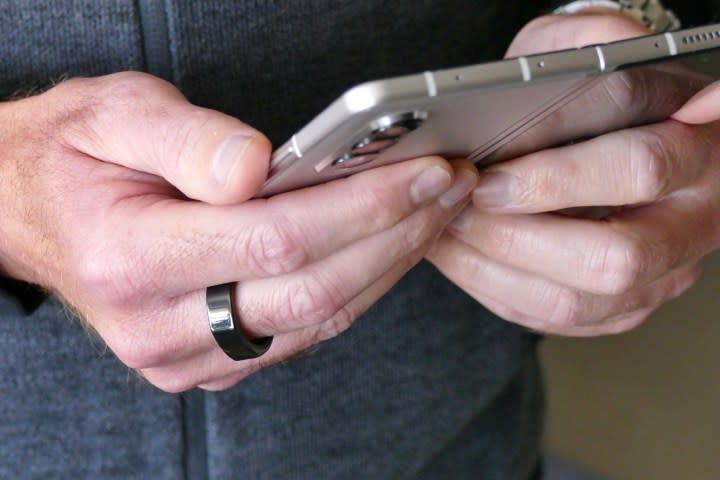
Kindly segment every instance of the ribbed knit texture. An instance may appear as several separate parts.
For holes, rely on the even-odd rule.
[[[178,398],[161,393],[140,380],[126,368],[96,339],[83,330],[77,320],[69,317],[58,303],[48,300],[29,318],[6,298],[0,297],[0,449],[0,479],[127,479],[131,478],[182,479],[180,414]]]
[[[144,66],[137,13],[131,1],[64,0],[60,1],[30,0],[0,0],[0,87],[0,92],[7,93],[16,90],[45,86],[66,76],[89,76],[125,70],[141,70]]]

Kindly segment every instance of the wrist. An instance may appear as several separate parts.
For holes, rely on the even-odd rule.
[[[40,137],[35,134],[36,129],[26,123],[30,115],[25,111],[28,107],[28,101],[24,99],[0,103],[0,123],[3,127],[0,137],[4,150],[0,160],[0,234],[0,276],[37,284],[39,279],[35,272],[37,265],[35,252],[43,250],[44,235],[41,235],[43,221],[38,221],[32,213],[43,208],[37,206],[40,195],[39,185],[31,186],[37,178],[37,170],[41,169],[41,157],[38,148],[40,144]]]

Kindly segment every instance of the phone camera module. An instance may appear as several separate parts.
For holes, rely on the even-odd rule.
[[[408,112],[399,114],[390,115],[377,119],[369,124],[370,134],[354,144],[350,151],[335,159],[331,165],[336,168],[348,169],[364,165],[374,160],[382,153],[396,144],[401,138],[421,126],[427,116],[424,112]]]
[[[355,145],[351,153],[358,155],[364,155],[381,152],[386,149],[395,144],[397,140],[393,139],[378,139],[375,137],[368,137]]]
[[[385,116],[371,123],[372,135],[377,138],[392,138],[396,139],[420,127],[427,117],[427,113],[415,111]]]
[[[361,155],[357,155],[350,153],[348,153],[336,159],[332,164],[333,167],[343,169],[349,169],[361,166],[371,162],[377,158],[377,154]]]

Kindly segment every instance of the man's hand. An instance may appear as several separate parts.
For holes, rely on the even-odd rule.
[[[452,280],[498,315],[538,331],[564,335],[589,336],[622,332],[638,326],[660,305],[686,291],[698,279],[700,259],[720,246],[720,123],[716,122],[720,105],[708,108],[706,100],[718,97],[713,87],[692,101],[673,118],[668,118],[708,81],[672,68],[661,67],[638,73],[617,74],[610,80],[592,88],[577,104],[586,106],[550,117],[547,132],[555,136],[553,144],[592,135],[591,140],[522,155],[485,171],[473,196],[474,207],[463,212],[427,257]],[[515,55],[602,42],[649,33],[642,27],[615,12],[597,11],[575,16],[549,16],[535,21],[519,34],[509,53]],[[594,219],[549,212],[602,205],[610,215]]]
[[[350,178],[264,200],[249,200],[264,183],[271,147],[263,135],[232,117],[190,105],[174,87],[146,74],[128,73],[67,81],[38,96],[0,105],[2,152],[0,156],[0,267],[5,275],[39,284],[63,297],[124,362],[160,388],[175,392],[198,386],[214,390],[227,388],[260,368],[279,362],[325,339],[338,335],[418,262],[449,221],[464,207],[478,177],[472,168],[459,162],[454,166],[438,158],[424,158],[369,171]],[[276,336],[272,348],[260,359],[238,362],[230,360],[215,343],[208,325],[205,297],[206,286],[239,281],[236,295],[237,317],[250,337]]]

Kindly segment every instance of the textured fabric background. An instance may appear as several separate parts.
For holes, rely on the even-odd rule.
[[[126,70],[142,70],[144,65],[136,10],[132,1],[63,0],[50,2],[42,0],[0,0],[0,92],[6,93],[18,89],[44,86],[65,76],[83,75],[88,76]]]
[[[147,478],[182,479],[181,442],[180,403],[176,397],[163,394],[138,379],[95,339],[85,332],[76,320],[68,316],[56,301],[46,301],[32,316],[28,316],[7,298],[0,297],[0,437],[0,479],[19,479],[140,478],[141,473]]]

